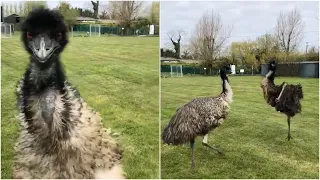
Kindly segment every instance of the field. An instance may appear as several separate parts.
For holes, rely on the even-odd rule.
[[[69,81],[79,90],[81,95],[88,103],[92,107],[102,115],[105,127],[110,128],[115,132],[120,134],[120,142],[121,146],[124,151],[123,158],[124,169],[128,178],[158,178],[159,174],[159,165],[158,161],[159,157],[158,131],[159,107],[158,97],[159,91],[159,37],[90,37],[76,38],[71,38],[69,44],[62,55],[62,61],[64,64]],[[14,143],[18,135],[18,124],[15,91],[15,86],[17,82],[22,76],[29,60],[27,54],[23,48],[18,36],[11,38],[2,39],[2,49],[1,53],[2,57],[2,85],[1,104],[2,108],[1,117],[1,153],[1,164],[2,178],[12,178],[12,165]]]
[[[278,84],[284,81],[294,84],[301,83],[303,87],[304,95],[302,102],[302,114],[294,117],[291,124],[291,134],[293,138],[289,141],[286,140],[288,127],[285,115],[279,113],[265,103],[260,87],[261,77],[231,77],[229,79],[234,92],[234,101],[231,105],[231,111],[226,121],[218,128],[209,134],[208,143],[211,145],[220,145],[220,148],[225,151],[225,156],[221,156],[214,151],[207,149],[201,145],[202,137],[196,138],[195,153],[195,169],[191,171],[191,151],[189,145],[179,146],[175,146],[161,145],[161,178],[178,178],[182,179],[187,178],[208,179],[212,178],[219,179],[224,178],[231,179],[235,178],[237,179],[262,178],[266,179],[313,178],[319,178],[319,107],[318,79],[289,78],[285,77],[276,79],[276,83]],[[162,130],[176,110],[178,108],[195,97],[216,96],[221,92],[221,79],[217,77],[199,77],[165,78],[161,79],[161,98]]]

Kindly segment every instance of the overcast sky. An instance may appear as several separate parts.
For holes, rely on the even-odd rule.
[[[220,13],[221,16],[225,25],[233,25],[233,30],[230,38],[228,41],[229,45],[233,41],[245,40],[249,38],[253,40],[258,36],[268,32],[272,32],[276,24],[277,17],[281,11],[287,12],[296,7],[301,11],[302,18],[305,23],[304,38],[300,46],[300,50],[305,50],[306,42],[309,42],[309,47],[314,46],[318,47],[319,43],[319,20],[317,19],[319,16],[319,5],[317,1],[311,2],[298,2],[288,1],[284,2],[268,1],[249,1],[245,2],[219,1],[162,1],[160,10],[161,14],[161,32],[161,47],[166,47],[171,46],[170,41],[166,34],[168,31],[182,29],[186,32],[186,36],[181,41],[182,44],[187,44],[190,37],[200,17],[208,10],[213,10]]]
[[[92,5],[90,0],[78,1],[70,0],[72,1],[66,1],[73,7],[77,7],[87,9],[92,9]],[[150,8],[149,7],[152,3],[152,1],[145,1],[141,9],[141,14],[144,15],[149,12]],[[52,9],[57,7],[61,1],[46,1],[48,6],[48,8]],[[25,1],[13,0],[7,1],[9,0],[5,1],[2,1],[2,3],[7,4],[15,4],[20,2],[24,2]],[[105,1],[100,1],[100,7],[99,11],[106,6],[108,2],[104,0]]]

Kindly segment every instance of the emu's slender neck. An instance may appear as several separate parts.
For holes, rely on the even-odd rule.
[[[228,84],[227,80],[222,79],[222,93],[227,93],[228,91],[227,87],[226,86],[227,82]]]
[[[222,91],[221,95],[224,99],[224,100],[228,102],[232,102],[233,93],[232,89],[230,85],[226,79],[222,79]]]
[[[266,74],[266,78],[272,81],[274,81],[275,75],[275,71],[269,70],[270,71]]]
[[[25,74],[25,79],[28,86],[33,92],[34,93],[38,93],[43,91],[47,88],[49,87],[53,87],[56,89],[61,90],[63,87],[66,78],[64,73],[60,62],[58,57],[52,57],[52,59],[50,59],[50,63],[46,64],[40,64],[37,62],[31,60],[31,61],[27,70]]]

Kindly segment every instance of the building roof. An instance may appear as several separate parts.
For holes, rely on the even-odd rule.
[[[13,14],[9,15],[6,17],[4,18],[13,17],[20,17],[20,16],[16,14]]]
[[[96,19],[95,18],[87,17],[80,16],[75,18],[77,19],[75,20],[80,21],[96,21]]]
[[[108,25],[108,23],[113,24],[117,24],[121,23],[117,20],[109,19],[99,19],[98,21],[103,23],[107,23]]]

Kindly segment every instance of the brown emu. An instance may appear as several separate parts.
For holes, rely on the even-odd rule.
[[[269,71],[261,83],[261,89],[262,87],[264,97],[266,101],[270,106],[275,107],[276,111],[283,113],[287,116],[288,130],[288,135],[287,137],[288,141],[292,138],[290,134],[290,121],[293,116],[298,113],[301,113],[301,105],[300,100],[303,99],[303,94],[302,87],[300,84],[296,85],[290,85],[284,82],[280,85],[275,85],[274,81],[276,70],[276,62],[273,60],[269,61],[268,70]]]
[[[229,109],[229,105],[232,101],[233,94],[229,81],[227,74],[230,70],[230,67],[224,67],[220,69],[220,75],[222,82],[222,93],[215,97],[196,98],[180,107],[175,113],[172,117],[170,122],[165,128],[162,134],[162,139],[166,144],[173,145],[179,145],[187,143],[190,143],[191,151],[191,167],[194,168],[194,148],[195,138],[198,136],[203,136],[202,146],[203,145],[210,148],[216,151],[221,154],[224,152],[217,147],[209,146],[207,142],[209,132],[214,129],[221,125],[226,118],[228,114]]]
[[[20,135],[15,147],[13,174],[14,179],[62,179],[117,178],[124,178],[120,161],[122,156],[118,146],[111,136],[109,132],[104,129],[100,115],[92,110],[80,96],[79,92],[74,89],[67,81],[60,60],[60,54],[68,43],[67,34],[67,28],[64,23],[63,18],[58,12],[45,9],[37,9],[30,13],[22,25],[22,29],[21,38],[26,49],[30,56],[30,62],[22,79],[18,82],[17,93],[19,112],[19,117],[21,121],[20,128]]]

